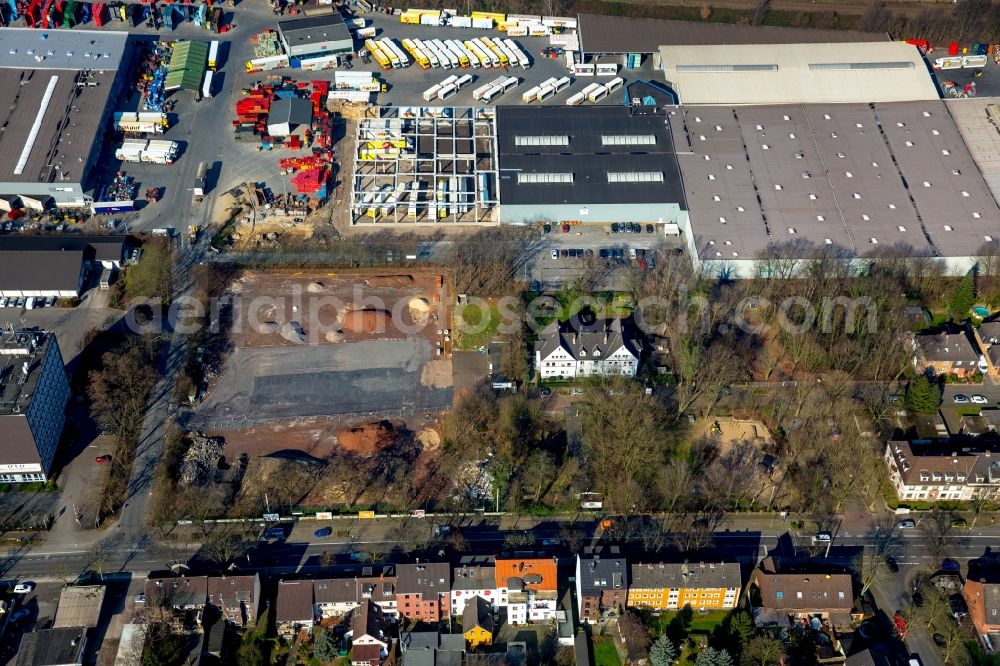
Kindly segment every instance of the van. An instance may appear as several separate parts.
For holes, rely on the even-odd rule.
[[[827,531],[816,532],[812,537],[812,544],[826,544],[832,542],[832,534]]]
[[[35,297],[28,297],[25,304],[24,308],[31,311],[34,307],[35,301]]]

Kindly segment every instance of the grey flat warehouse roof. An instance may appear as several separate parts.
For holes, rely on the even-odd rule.
[[[284,20],[278,22],[278,28],[289,47],[294,47],[319,42],[334,40],[353,40],[341,14],[335,13],[325,15]]]
[[[113,88],[117,73],[117,61],[106,70],[74,71],[45,69],[0,67],[0,89],[5,91],[6,102],[0,112],[0,125],[5,129],[0,135],[0,152],[5,158],[0,163],[0,181],[19,182],[81,181],[91,148],[100,129],[99,125]],[[40,115],[41,119],[35,139],[29,143],[32,130]],[[19,170],[18,165],[23,155],[26,159]]]
[[[67,30],[45,30],[22,28],[4,28],[0,33],[0,68],[60,70],[106,70],[113,73],[117,71],[126,49],[128,33],[119,31]]]
[[[825,30],[729,24],[580,14],[578,22],[582,51],[586,53],[654,53],[663,45],[714,45],[779,44],[888,41],[888,36],[882,33],[871,33],[849,30]]]
[[[987,242],[1000,238],[1000,211],[943,103],[938,101],[904,103],[722,107],[718,106],[678,107],[673,113],[674,140],[682,148],[679,158],[695,247],[701,260],[751,259],[770,244],[794,243],[814,247],[833,246],[854,257],[883,256],[897,248],[912,256],[945,257],[972,257]]]
[[[538,204],[596,204],[683,203],[683,194],[669,124],[665,115],[632,115],[625,106],[576,107],[559,106],[537,107],[501,106],[497,109],[498,154],[501,205]],[[662,182],[608,182],[608,174],[613,172],[660,172],[663,176]],[[573,182],[518,183],[518,173],[573,173]],[[601,137],[606,135],[653,136],[656,143],[640,145],[605,145]],[[545,137],[568,136],[568,145],[517,145],[518,136]]]

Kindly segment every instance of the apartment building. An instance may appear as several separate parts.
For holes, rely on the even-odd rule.
[[[1000,496],[1000,454],[986,449],[975,450],[965,445],[961,447],[953,443],[912,443],[901,440],[891,440],[886,444],[885,457],[890,479],[900,500],[914,500],[929,501],[952,500],[968,501],[974,498],[995,498]]]
[[[628,566],[624,557],[603,557],[597,554],[586,556],[577,556],[575,581],[577,594],[577,612],[581,622],[596,623],[606,616],[615,616],[627,604],[628,580]]]
[[[627,605],[638,609],[659,610],[673,610],[686,607],[698,610],[735,608],[742,588],[741,570],[738,563],[732,562],[666,563],[634,563],[631,568],[631,580],[629,584]]]
[[[496,583],[496,568],[492,566],[471,565],[455,567],[452,572],[451,597],[451,615],[456,616],[462,615],[467,603],[476,597],[480,597],[495,607],[498,602],[498,593]]]
[[[514,556],[500,556],[495,559],[496,573],[496,584],[499,597],[499,606],[507,608],[507,621],[513,625],[556,619],[558,614],[558,599],[557,566],[556,558],[525,558]]]
[[[449,563],[417,563],[398,565],[396,590],[397,606],[399,614],[409,620],[420,620],[431,623],[440,621],[449,615],[451,569]]]

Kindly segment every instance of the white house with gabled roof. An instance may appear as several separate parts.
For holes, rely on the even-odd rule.
[[[541,332],[535,347],[535,365],[542,379],[553,378],[572,378],[599,375],[617,374],[635,376],[638,370],[642,347],[641,342],[628,320],[617,319],[587,320],[581,317],[564,322],[553,322]]]

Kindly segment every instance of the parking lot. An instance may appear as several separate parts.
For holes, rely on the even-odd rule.
[[[565,58],[546,58],[539,53],[549,45],[549,37],[518,37],[513,39],[532,60],[530,69],[511,68],[507,71],[494,69],[463,69],[460,73],[474,75],[474,81],[448,100],[447,105],[474,106],[479,104],[472,98],[472,91],[484,82],[490,82],[502,74],[519,77],[519,86],[496,100],[494,105],[523,105],[521,94],[549,78],[569,76],[573,82],[568,88],[546,100],[545,105],[562,105],[571,96],[591,83],[606,81],[607,77],[576,77],[568,72]],[[356,58],[355,69],[362,68],[378,72],[380,77],[391,84],[388,93],[379,94],[377,103],[397,106],[426,105],[421,93],[451,74],[450,70],[436,69],[424,70],[414,63],[408,68],[383,72],[374,59],[367,66]],[[477,37],[504,38],[505,34],[498,31],[402,24],[398,17],[382,15],[368,14],[363,17],[372,20],[372,25],[379,30],[378,38],[392,38],[399,44],[403,38],[418,39],[452,39],[465,40]],[[647,80],[655,75],[648,59],[642,68],[631,70],[619,69],[618,76],[624,78],[627,84],[636,80]],[[622,89],[600,101],[599,104],[621,104],[624,100]]]

